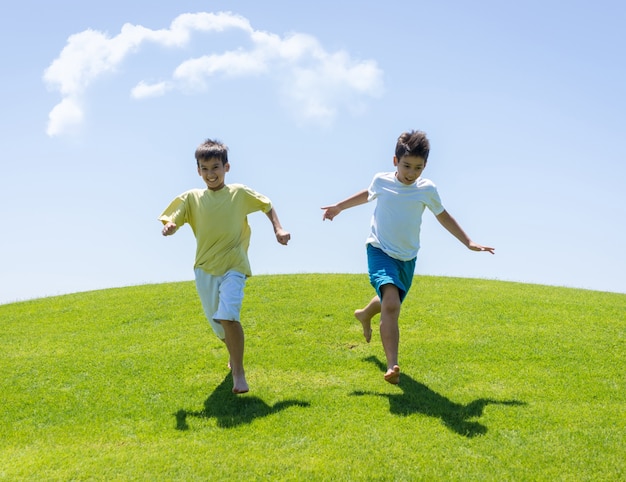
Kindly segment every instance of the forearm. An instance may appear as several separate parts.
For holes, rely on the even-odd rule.
[[[266,213],[266,215],[270,221],[274,230],[276,238],[279,243],[283,245],[287,245],[291,237],[289,233],[283,229],[275,209],[272,209]]]
[[[368,190],[362,190],[342,201],[333,205],[329,206],[322,207],[323,211],[324,209],[323,220],[327,219],[331,220],[341,212],[346,209],[367,203],[368,199]]]
[[[363,204],[367,203],[368,197],[368,190],[363,190],[359,192],[340,202],[335,205],[338,209],[343,210],[347,209]]]
[[[473,251],[486,251],[494,255],[495,249],[487,246],[483,246],[472,241],[452,216],[445,210],[436,217],[442,226],[468,248]]]
[[[276,233],[279,231],[283,230],[282,226],[279,219],[275,209],[273,207],[272,209],[266,213],[265,213],[272,225],[274,232]]]
[[[468,235],[464,231],[454,218],[445,210],[436,217],[440,224],[451,234],[467,247],[469,247],[472,242]]]

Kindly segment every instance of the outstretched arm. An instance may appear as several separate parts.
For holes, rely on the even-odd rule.
[[[490,247],[487,247],[474,243],[464,231],[453,217],[445,210],[443,212],[436,216],[437,219],[442,226],[468,248],[474,251],[487,251],[494,255],[494,248]]]
[[[290,239],[290,233],[284,230],[281,225],[278,217],[276,212],[273,208],[265,214],[270,221],[274,230],[276,237],[277,241],[282,245],[286,245]]]
[[[368,199],[368,190],[363,190],[340,202],[336,204],[330,206],[322,207],[324,211],[323,216],[323,220],[328,219],[332,221],[334,217],[338,215],[343,210],[363,204],[367,203]]]

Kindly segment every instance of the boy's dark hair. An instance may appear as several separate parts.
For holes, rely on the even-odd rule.
[[[411,130],[413,131],[402,133],[398,139],[395,152],[396,157],[399,161],[403,156],[418,156],[423,158],[425,162],[427,161],[430,149],[430,144],[425,133],[421,131]]]
[[[207,139],[197,148],[195,152],[195,156],[198,166],[201,159],[203,160],[216,158],[220,160],[224,166],[228,161],[228,147],[224,144],[216,140]]]

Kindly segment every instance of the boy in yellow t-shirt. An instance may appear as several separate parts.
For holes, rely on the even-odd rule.
[[[180,226],[187,223],[191,226],[197,242],[194,270],[197,290],[206,316],[217,336],[225,342],[229,353],[229,363],[233,377],[233,394],[245,393],[249,390],[243,365],[244,345],[244,334],[240,322],[240,314],[246,278],[252,274],[247,254],[251,232],[246,215],[258,211],[265,212],[272,225],[278,242],[286,246],[291,235],[283,229],[269,199],[245,186],[238,184],[225,185],[225,176],[230,168],[226,144],[208,139],[197,148],[195,154],[198,172],[206,184],[207,189],[193,189],[183,193],[171,202],[158,219],[163,223],[162,235],[167,236],[174,234]]]

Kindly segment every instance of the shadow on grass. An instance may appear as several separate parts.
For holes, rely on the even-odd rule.
[[[486,434],[488,430],[486,426],[470,419],[483,416],[484,408],[488,405],[522,406],[527,404],[516,400],[501,401],[482,398],[475,400],[466,405],[453,402],[447,398],[435,392],[423,384],[402,373],[398,387],[402,390],[403,394],[394,394],[358,391],[354,391],[351,395],[358,396],[371,395],[389,398],[391,414],[406,416],[417,413],[441,419],[442,423],[451,430],[460,435],[470,438]],[[373,356],[364,359],[364,361],[374,363],[382,372],[386,372],[386,366],[377,357]]]
[[[200,411],[189,411],[182,409],[175,414],[177,430],[189,430],[187,418],[191,416],[205,419],[216,418],[218,427],[225,428],[231,428],[239,425],[251,423],[254,419],[265,417],[274,414],[292,406],[309,407],[309,402],[294,400],[287,400],[278,402],[271,406],[258,397],[247,395],[236,395],[232,393],[233,380],[230,372],[221,383],[209,396],[204,403],[204,409]]]

